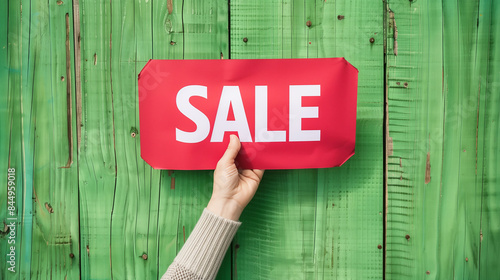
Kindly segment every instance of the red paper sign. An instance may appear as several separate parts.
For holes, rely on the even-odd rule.
[[[139,96],[141,157],[154,168],[180,170],[213,169],[227,147],[230,133],[238,135],[243,146],[237,159],[240,168],[283,169],[321,168],[339,166],[354,154],[356,122],[357,70],[343,58],[321,59],[218,60],[150,60],[139,75]]]

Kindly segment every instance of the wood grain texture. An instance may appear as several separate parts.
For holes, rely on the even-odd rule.
[[[31,96],[22,93],[22,86],[23,76],[28,75],[22,72],[26,65],[22,49],[26,49],[22,42],[26,40],[21,22],[23,18],[19,12],[21,3],[17,1],[13,3],[2,3],[2,9],[5,16],[2,20],[6,25],[2,25],[3,43],[1,47],[5,58],[4,63],[5,69],[1,78],[3,90],[2,97],[6,103],[1,103],[4,110],[1,115],[2,127],[8,133],[2,133],[0,137],[2,144],[2,170],[0,177],[3,182],[7,182],[7,168],[16,168],[16,211],[10,216],[7,206],[7,188],[2,188],[2,219],[6,224],[8,217],[14,217],[17,229],[15,241],[17,261],[15,273],[8,272],[7,257],[4,253],[0,257],[2,263],[0,271],[2,277],[20,277],[29,275],[30,269],[30,260],[31,240],[30,235],[31,227],[31,216],[27,215],[23,220],[23,214],[26,205],[30,210],[32,203],[25,204],[23,197],[25,186],[32,187],[32,185],[27,184],[27,180],[32,181],[32,176],[26,176],[27,171],[23,162],[24,143],[23,134],[23,120],[21,114],[23,107],[23,97],[31,101]],[[7,244],[7,233],[11,232],[2,226],[1,251],[6,252],[13,244]],[[31,144],[27,154],[33,156]],[[32,170],[32,165],[27,162],[28,169]],[[31,119],[27,118],[28,125]]]
[[[480,114],[478,137],[478,150],[482,152],[482,158],[478,152],[478,162],[482,164],[482,168],[478,168],[478,173],[483,175],[476,178],[476,184],[482,185],[480,231],[479,271],[480,279],[491,279],[500,278],[500,269],[497,261],[500,248],[500,205],[500,191],[499,187],[500,177],[500,150],[497,142],[500,137],[500,84],[497,77],[500,72],[500,17],[500,3],[496,1],[481,1],[479,8],[479,33],[477,45],[482,49],[478,53],[476,66],[480,71],[480,84],[483,89],[479,109],[485,114]]]
[[[241,219],[244,223],[237,235],[233,251],[234,264],[233,278],[252,279],[382,279],[382,251],[376,247],[382,243],[383,167],[382,124],[383,110],[383,52],[382,3],[369,3],[357,1],[282,1],[277,0],[261,2],[231,1],[231,58],[291,58],[344,57],[359,69],[358,112],[356,155],[340,168],[317,170],[268,171],[255,198],[246,209]],[[269,118],[280,120],[280,110],[270,113]],[[370,44],[370,38],[374,38],[375,42]],[[345,16],[340,21],[338,15]]]
[[[111,12],[110,1],[80,1],[81,37],[81,45],[82,113],[82,136],[79,154],[80,230],[81,278],[86,279],[108,279],[112,278],[111,269],[111,221],[117,177],[116,149],[114,138],[115,133],[114,129],[110,63],[111,59],[110,49],[111,45]]]
[[[398,33],[397,40],[398,56],[394,55],[394,21],[388,20],[387,78],[389,109],[389,133],[393,143],[393,152],[388,161],[387,279],[443,279],[451,277],[458,279],[494,279],[498,274],[498,268],[491,265],[491,261],[482,254],[484,239],[483,228],[491,228],[492,220],[485,221],[483,216],[497,216],[498,211],[484,211],[484,201],[491,196],[486,190],[494,176],[486,172],[488,159],[497,156],[498,152],[485,144],[485,134],[491,132],[496,133],[499,126],[486,120],[488,115],[498,116],[498,107],[488,107],[486,100],[497,100],[498,92],[489,91],[496,86],[488,83],[495,60],[491,43],[494,39],[491,13],[496,7],[492,1],[415,1],[411,3],[400,1],[388,1],[388,7],[396,19]],[[497,248],[495,237],[491,237],[489,245]]]
[[[71,1],[59,6],[56,2],[46,3],[32,3],[30,10],[31,17],[29,58],[28,65],[31,87],[28,83],[27,91],[31,91],[33,98],[31,111],[34,127],[33,213],[34,211],[31,256],[31,275],[35,278],[77,278],[81,272],[78,263],[79,253],[79,230],[77,162],[73,162],[77,152],[71,147],[76,146],[75,130],[72,124],[75,116],[72,110],[74,100],[69,96],[74,90],[74,75],[73,40],[70,16],[72,9]],[[76,257],[71,258],[70,254]]]
[[[499,279],[498,253],[500,249],[500,200],[499,189],[500,85],[497,80],[500,69],[500,2],[491,0],[471,1],[390,0],[384,1],[309,0],[229,1],[225,0],[47,1],[10,0],[0,2],[0,128],[0,182],[7,182],[7,168],[16,168],[16,273],[7,272],[6,255],[0,254],[0,279],[159,279],[189,236],[211,194],[213,175],[211,171],[155,171],[140,158],[140,129],[138,119],[138,99],[137,75],[149,59],[307,58],[343,56],[359,70],[356,154],[339,169],[267,171],[257,194],[241,217],[242,225],[225,258],[217,279],[383,279],[383,253],[386,249],[385,279]],[[386,248],[378,249],[383,243],[383,177],[384,143],[387,158],[387,217]],[[8,222],[6,188],[0,188],[0,221]],[[388,110],[386,144],[383,140],[384,79],[386,83]],[[7,231],[0,222],[0,252],[8,252]],[[284,117],[278,109],[269,116],[279,121]],[[70,168],[63,168],[72,157]],[[384,77],[384,46],[386,54]]]
[[[74,150],[71,154],[69,148],[73,143],[68,141],[74,128],[68,126],[74,114],[68,115],[68,90],[73,88],[72,79],[61,79],[74,73],[73,69],[66,66],[73,64],[72,49],[72,39],[67,40],[72,28],[65,23],[67,18],[69,22],[72,7],[70,2],[63,6],[55,3],[29,3],[29,1],[6,1],[2,10],[5,14],[6,23],[2,48],[7,56],[2,63],[2,79],[6,88],[2,95],[6,100],[1,119],[2,126],[7,132],[0,142],[8,144],[6,151],[2,149],[3,175],[8,166],[16,169],[16,183],[17,187],[16,200],[17,216],[16,233],[16,273],[8,272],[4,253],[2,257],[1,279],[49,278],[79,277],[79,265],[70,256],[71,252],[78,256],[79,243],[77,165],[73,164],[71,168],[61,169],[67,162],[68,158],[77,156]],[[8,216],[3,212],[1,219],[7,222]],[[7,252],[6,247],[2,247],[2,252]]]

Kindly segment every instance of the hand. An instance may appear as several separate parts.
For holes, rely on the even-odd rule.
[[[253,197],[264,174],[264,170],[252,169],[238,170],[235,164],[235,159],[241,147],[241,143],[236,135],[230,135],[230,142],[227,149],[222,157],[217,164],[214,174],[214,181],[212,197],[206,208],[213,213],[222,217],[236,221],[238,220],[243,210]]]

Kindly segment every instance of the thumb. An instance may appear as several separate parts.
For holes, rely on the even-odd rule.
[[[227,149],[224,154],[220,160],[220,164],[221,163],[225,165],[230,164],[228,165],[233,164],[236,157],[241,147],[241,144],[239,138],[235,135],[230,135],[230,141],[228,145]]]

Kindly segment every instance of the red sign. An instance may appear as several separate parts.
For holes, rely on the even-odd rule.
[[[193,170],[198,169],[213,169],[227,147],[230,133],[238,135],[243,146],[237,159],[240,168],[279,169],[323,168],[341,165],[354,154],[356,122],[357,79],[358,71],[343,58],[321,59],[218,60],[150,60],[139,75],[139,96],[141,157],[155,169]]]

